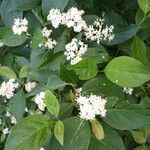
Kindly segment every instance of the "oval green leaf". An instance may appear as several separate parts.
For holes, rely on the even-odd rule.
[[[150,11],[150,0],[138,0],[138,3],[140,7],[143,11],[145,14],[149,11]]]
[[[26,78],[28,75],[28,67],[27,66],[23,66],[20,70],[19,75],[20,78]]]
[[[0,28],[0,37],[1,41],[5,44],[4,45],[11,47],[19,46],[20,45],[24,43],[28,38],[27,36],[23,34],[24,35],[15,35],[11,29],[6,27],[2,27],[4,28]]]
[[[17,124],[16,125],[13,129],[9,136],[5,145],[5,150],[36,150],[40,149],[40,148],[48,139],[50,135],[51,131],[50,131],[53,125],[53,122],[49,121],[49,118],[45,116],[41,115],[35,115],[28,117],[22,120]]]
[[[60,107],[58,100],[55,96],[51,91],[47,90],[45,93],[45,100],[44,100],[46,104],[47,108],[50,113],[56,117],[59,115]]]
[[[143,43],[143,39],[142,41],[138,36],[135,36],[131,45],[131,47],[132,57],[142,62],[143,63],[145,63],[147,59],[146,52],[146,46],[144,42]]]
[[[12,8],[13,0],[3,0],[0,7],[0,11],[2,19],[5,25],[9,27],[13,27],[12,26],[14,22],[14,19],[17,18],[22,18],[23,14],[23,12],[22,11],[14,10],[13,6]]]
[[[130,57],[125,56],[121,56],[114,59],[109,62],[105,69],[105,73],[108,79],[114,83],[122,87],[136,87],[141,85],[150,80],[150,69],[144,66],[142,63],[135,59]]]
[[[10,103],[8,104],[12,105],[10,107],[11,112],[15,117],[17,120],[17,121],[21,119],[23,116],[25,111],[26,103],[26,98],[25,94],[23,90],[19,90],[11,99]]]
[[[92,78],[96,76],[97,74],[97,67],[96,60],[92,58],[88,57],[90,58],[86,57],[88,58],[81,59],[83,60],[77,63],[78,64],[68,66],[68,69],[72,70],[71,69],[75,71],[77,75],[78,74],[79,75],[79,79],[82,80],[87,80]]]
[[[10,79],[13,78],[13,79],[17,79],[17,76],[15,72],[8,67],[7,66],[3,66],[1,67],[0,68],[0,76]]]
[[[64,125],[62,121],[57,121],[54,127],[54,134],[56,138],[61,145],[63,145],[64,139]]]
[[[114,109],[115,108],[109,109],[107,110],[107,114],[105,118],[103,118],[103,121],[107,123],[110,126],[116,129],[123,130],[137,129],[149,124],[150,124],[150,105],[149,98],[148,100],[143,102],[139,104],[135,104],[128,106],[121,106],[124,108],[118,108],[118,107]]]

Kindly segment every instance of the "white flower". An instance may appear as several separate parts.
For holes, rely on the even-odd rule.
[[[87,50],[88,46],[82,42],[77,40],[75,37],[74,39],[72,39],[71,43],[69,43],[65,46],[66,50],[64,54],[65,55],[67,60],[69,60],[72,65],[77,63],[82,60],[82,56]]]
[[[13,116],[11,116],[11,123],[13,124],[17,124],[17,121],[15,117]]]
[[[85,21],[83,20],[81,20],[77,22],[74,26],[75,27],[73,27],[75,32],[81,32],[82,29],[86,29],[87,25]]]
[[[14,96],[14,92],[17,87],[18,89],[19,84],[17,83],[15,83],[15,79],[11,79],[7,82],[4,81],[1,86],[0,89],[0,95],[7,98],[8,99],[9,99]]]
[[[77,97],[79,97],[81,95],[82,89],[83,88],[78,88],[74,91],[76,92],[75,95]]]
[[[48,30],[47,27],[44,27],[42,31],[42,33],[45,38],[49,38],[50,34],[51,36],[52,30]]]
[[[105,100],[107,99],[105,99],[100,96],[97,96],[92,94],[89,96],[84,96],[80,95],[76,100],[79,105],[80,114],[80,118],[87,120],[91,120],[95,119],[96,115],[100,115],[101,117],[105,117],[106,115],[106,110],[105,106],[107,101]]]
[[[42,31],[44,39],[44,43],[39,44],[39,47],[43,46],[49,49],[53,49],[57,43],[56,41],[51,38],[50,37],[50,36],[52,32],[52,30],[48,30],[47,27],[44,27]]]
[[[42,111],[44,111],[46,106],[44,102],[45,92],[41,92],[41,93],[36,95],[35,100],[36,105],[37,104],[39,109]]]
[[[85,22],[82,17],[82,16],[84,13],[84,11],[83,10],[79,10],[75,7],[71,7],[73,8],[70,8],[67,12],[62,14],[62,22],[61,22],[62,24],[67,26],[69,28],[73,27],[73,28],[75,32],[79,32],[83,29],[87,27],[86,23]]]
[[[3,131],[4,136],[5,135],[10,133],[9,129],[8,128],[4,128]]]
[[[127,94],[132,95],[133,93],[133,88],[125,87],[123,88],[123,92],[125,92]]]
[[[25,111],[25,112],[29,112],[28,108],[26,106]]]
[[[0,47],[4,46],[4,44],[0,39]]]
[[[45,150],[42,146],[40,149],[41,150]]]
[[[53,49],[57,43],[56,41],[51,38],[48,38],[45,42],[45,47],[47,47],[49,49]]]
[[[12,115],[7,111],[5,115],[7,116],[5,117],[10,117]]]
[[[102,18],[98,19],[93,23],[95,24],[91,25],[90,25],[86,28],[85,29],[85,33],[86,39],[90,40],[91,41],[95,41],[99,44],[101,41],[106,41],[108,39],[110,41],[114,38],[114,34],[113,32],[114,26],[107,27],[109,26],[106,25],[105,27],[104,23],[104,19],[100,19]]]
[[[61,23],[62,17],[61,13],[59,9],[51,9],[49,12],[48,17],[47,15],[47,20],[51,22],[51,23],[54,28],[58,28]]]
[[[25,88],[27,92],[31,92],[32,89],[35,88],[37,84],[35,83],[37,82],[27,82],[29,83],[25,84]]]
[[[12,29],[14,33],[15,34],[20,35],[24,32],[27,32],[28,28],[28,22],[26,18],[22,19],[19,18],[15,19],[14,20],[14,24],[12,28]]]
[[[2,119],[0,119],[0,126],[2,123]]]
[[[54,8],[50,10],[48,16],[47,15],[47,20],[49,20],[52,24],[53,27],[57,28],[61,25],[65,25],[69,28],[73,27],[74,31],[76,32],[80,32],[81,30],[86,28],[87,27],[86,23],[83,19],[82,16],[84,13],[84,11],[83,10],[79,10],[75,7],[70,8],[66,13],[60,13],[62,12],[58,9],[54,9]]]

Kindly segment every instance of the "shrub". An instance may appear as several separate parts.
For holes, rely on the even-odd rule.
[[[1,84],[0,89],[0,123],[1,141],[0,148],[6,150],[42,150],[46,149],[61,150],[147,150],[149,145],[150,123],[150,44],[150,0],[112,0],[98,0],[26,0],[1,0],[0,10],[1,14],[0,25],[0,80]]]

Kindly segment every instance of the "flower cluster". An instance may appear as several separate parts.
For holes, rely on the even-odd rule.
[[[54,28],[58,28],[60,24],[61,25],[65,25],[69,28],[73,27],[73,28],[75,32],[79,32],[83,29],[87,27],[86,23],[82,18],[82,14],[83,16],[84,12],[83,10],[79,10],[75,7],[70,8],[66,13],[63,12],[62,14],[61,11],[58,9],[51,9],[49,12],[48,17],[47,15],[47,20],[51,22],[51,23]]]
[[[4,46],[4,44],[0,39],[0,47]]]
[[[35,102],[38,106],[38,108],[42,111],[44,111],[46,106],[44,102],[45,94],[45,92],[40,92],[40,94],[37,94],[35,98]]]
[[[7,127],[3,129],[3,134],[5,135],[10,133],[9,127],[8,129]]]
[[[19,87],[19,84],[17,83],[15,83],[15,79],[11,79],[7,82],[4,81],[1,86],[0,89],[0,95],[7,98],[8,99],[9,99],[14,96],[14,93],[15,89]]]
[[[44,27],[42,31],[42,32],[44,39],[44,43],[42,43],[39,45],[40,47],[43,46],[49,49],[53,49],[54,47],[57,43],[56,41],[51,38],[50,37],[50,36],[52,32],[52,30],[48,30],[47,27]]]
[[[75,7],[73,7],[69,9],[66,13],[62,13],[62,24],[67,26],[69,28],[73,27],[73,28],[75,32],[79,32],[83,30],[81,29],[85,29],[87,27],[86,23],[83,19],[82,16],[84,13],[84,11],[83,10],[79,10]]]
[[[107,100],[103,98],[100,96],[94,95],[92,94],[88,96],[84,96],[80,95],[79,98],[78,96],[76,100],[79,105],[80,115],[81,118],[87,120],[91,120],[95,119],[96,115],[100,115],[101,117],[105,117],[106,115],[106,109],[105,107]]]
[[[69,43],[65,46],[66,50],[64,54],[66,56],[67,60],[69,60],[72,66],[73,65],[77,63],[82,60],[82,56],[87,50],[88,46],[82,42],[81,41],[77,41],[79,40],[75,38],[73,39],[72,39],[71,43]]]
[[[7,115],[5,116],[11,119],[11,123],[13,124],[17,124],[17,120],[12,114],[7,111],[5,115]]]
[[[14,24],[12,28],[12,29],[14,33],[14,34],[19,35],[20,35],[24,32],[27,32],[28,28],[27,25],[28,27],[28,22],[26,18],[22,19],[18,18],[14,20]]]
[[[27,82],[29,83],[25,84],[25,89],[27,92],[31,92],[32,89],[36,87],[37,83],[36,85],[36,82]]]
[[[53,27],[56,28],[58,28],[62,21],[62,17],[61,13],[59,9],[54,9],[54,8],[50,10],[48,16],[47,15],[47,20],[51,22]]]
[[[132,95],[133,93],[133,88],[125,87],[123,88],[123,92],[125,92],[127,94]]]
[[[98,19],[96,21],[95,20],[93,25],[89,25],[85,30],[85,34],[86,38],[87,39],[91,41],[96,41],[98,44],[102,41],[104,41],[108,39],[110,41],[114,38],[114,34],[113,32],[114,26],[107,27],[109,26],[106,25],[105,27],[104,23],[104,19],[100,19],[102,18]]]

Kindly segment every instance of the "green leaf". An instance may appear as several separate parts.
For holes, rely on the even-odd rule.
[[[84,83],[84,86],[83,84],[82,89],[83,93],[87,95],[88,94],[93,93],[99,95],[103,95],[109,97],[117,97],[121,99],[124,99],[124,93],[121,87],[118,86],[109,81],[106,77],[105,74],[98,74],[96,77]]]
[[[124,23],[123,18],[119,15],[120,14],[112,10],[109,10],[104,16],[106,24],[111,25],[118,25],[116,24],[123,25]]]
[[[48,77],[48,82],[46,86],[47,88],[47,89],[51,90],[55,90],[59,88],[61,88],[67,85],[67,83],[61,80],[58,75],[54,74],[52,75],[50,75],[49,79]]]
[[[132,43],[131,48],[132,53],[132,57],[142,62],[143,63],[145,63],[147,59],[146,52],[146,46],[144,42],[137,36],[135,36]]]
[[[76,84],[77,79],[78,81],[78,77],[75,72],[76,71],[70,70],[69,71],[65,65],[61,65],[60,72],[60,78],[64,81],[68,83],[71,83]]]
[[[28,63],[29,65],[29,60],[27,60],[28,57],[29,59],[30,55],[31,50],[27,47],[25,47],[22,45],[11,49],[10,50],[11,53],[16,56],[20,56],[20,58],[18,57],[16,57],[16,60],[19,59],[17,60],[21,59],[22,56],[22,60],[23,60],[21,64],[23,64],[25,61],[26,59]]]
[[[92,78],[96,76],[97,72],[97,68],[96,61],[94,59],[90,58],[83,58],[82,61],[81,61],[78,63],[77,64],[68,66],[68,69],[73,69],[76,73],[77,74],[79,75],[79,79],[83,80],[87,80]]]
[[[19,77],[22,78],[26,78],[28,75],[28,67],[27,66],[23,66],[20,71],[19,73]]]
[[[65,49],[65,45],[66,45],[69,33],[69,31],[71,30],[68,29],[64,30],[64,31],[61,36],[57,39],[57,43],[54,49],[54,53],[61,52],[59,51],[64,51]]]
[[[146,15],[146,17],[144,13],[141,9],[138,9],[136,15],[135,19],[136,23],[136,25],[137,25],[141,28],[143,29],[148,28],[149,28],[150,24],[150,15]]]
[[[51,114],[55,116],[56,118],[59,114],[60,106],[58,101],[56,97],[55,96],[51,91],[47,90],[45,94],[45,100],[44,100],[46,104],[47,108]]]
[[[61,145],[63,145],[64,139],[64,125],[62,121],[57,121],[54,127],[54,134],[56,138]]]
[[[71,116],[73,110],[73,106],[72,103],[62,103],[61,105],[60,112],[61,112],[59,116],[60,120],[61,119],[72,117]]]
[[[28,10],[34,8],[40,3],[40,0],[13,0],[13,4],[16,9],[19,10],[25,10],[23,11]]]
[[[44,15],[47,15],[50,9],[56,8],[62,10],[62,12],[65,8],[68,2],[68,0],[43,0],[42,3],[42,10]]]
[[[85,53],[85,57],[90,57],[96,60],[97,65],[98,64],[106,62],[110,59],[110,57],[103,47],[102,48],[98,48],[92,47],[94,48],[88,48],[87,52]]]
[[[103,123],[102,125],[104,130],[105,136],[106,137],[102,140],[97,140],[96,138],[92,137],[91,138],[90,147],[89,145],[89,150],[125,150],[125,148],[122,140],[118,133],[112,128]]]
[[[120,86],[125,87],[136,87],[141,85],[150,80],[150,69],[144,66],[142,63],[135,59],[130,57],[124,56],[119,57],[115,58],[109,62],[105,69],[105,73],[108,79],[114,83]]]
[[[89,122],[83,121],[78,117],[70,117],[72,118],[68,118],[63,121],[65,127],[64,142],[63,146],[60,145],[57,140],[53,137],[50,142],[49,147],[49,149],[64,150],[88,150],[88,148],[90,140],[90,127],[88,123]]]
[[[16,73],[8,67],[7,66],[4,66],[0,67],[0,76],[5,77],[11,79],[9,78],[17,79]]]
[[[44,22],[42,13],[42,9],[41,6],[39,6],[32,10],[33,13],[43,26]]]
[[[145,137],[144,133],[140,131],[136,131],[132,130],[131,133],[133,137],[136,142],[136,143],[141,144],[142,144],[146,143],[147,137]]]
[[[138,3],[140,7],[143,11],[145,14],[149,11],[150,11],[150,0],[138,0]]]
[[[1,28],[0,29],[0,37],[1,41],[5,44],[4,45],[12,47],[18,46],[24,43],[28,38],[27,36],[23,34],[24,35],[14,35],[13,31],[9,28],[5,27]]]
[[[57,52],[59,53],[56,53],[48,58],[47,60],[43,61],[39,67],[40,68],[45,66],[49,66],[49,69],[53,71],[57,71],[60,70],[60,66],[61,62],[63,64],[65,61],[66,60],[64,54],[61,52]]]
[[[104,133],[103,128],[100,123],[96,120],[91,120],[92,130],[93,133],[98,140],[100,140],[104,139]]]
[[[16,94],[12,97],[10,102],[11,108],[11,112],[15,117],[18,121],[19,120],[22,118],[25,111],[26,104],[26,100],[25,93],[24,94],[23,90],[21,90],[16,93],[18,94]]]
[[[9,27],[13,27],[12,26],[14,22],[14,19],[17,18],[22,18],[23,14],[23,12],[22,11],[14,10],[13,6],[12,8],[13,0],[3,0],[0,7],[0,11],[2,19],[5,25]]]
[[[94,23],[94,20],[95,22],[98,18],[99,20],[99,17],[95,15],[86,15],[84,16],[83,17],[83,18],[86,22],[89,26],[90,25]]]
[[[134,36],[138,31],[139,30],[137,26],[133,24],[129,25],[115,25],[114,28],[114,35],[115,35],[113,40],[110,41],[108,40],[101,42],[106,45],[114,45],[122,43],[128,40]]]
[[[27,94],[27,97],[34,96],[37,94],[39,94],[41,91],[45,91],[45,84],[43,83],[38,83],[36,87],[34,89],[33,88],[31,92]]]
[[[32,35],[36,34],[35,33],[38,29],[42,29],[40,21],[38,19],[33,12],[34,11],[27,11],[24,16],[28,21],[29,22],[28,27],[28,32]]]
[[[33,37],[30,45],[31,49],[35,50],[35,49],[39,48],[39,44],[42,44],[44,41],[43,35],[40,29],[38,28],[37,28],[34,33],[34,36]]]
[[[5,150],[36,150],[40,149],[41,146],[46,143],[51,133],[51,131],[50,131],[53,126],[53,122],[49,120],[50,119],[46,116],[40,115],[32,115],[34,116],[30,116],[23,119],[17,124],[15,125],[6,142],[5,146]]]
[[[110,126],[116,129],[122,130],[137,129],[149,124],[150,124],[150,103],[149,101],[145,101],[139,104],[133,104],[129,106],[126,106],[122,108],[115,108],[107,110],[107,114],[105,118],[103,118],[103,122],[104,121]]]

